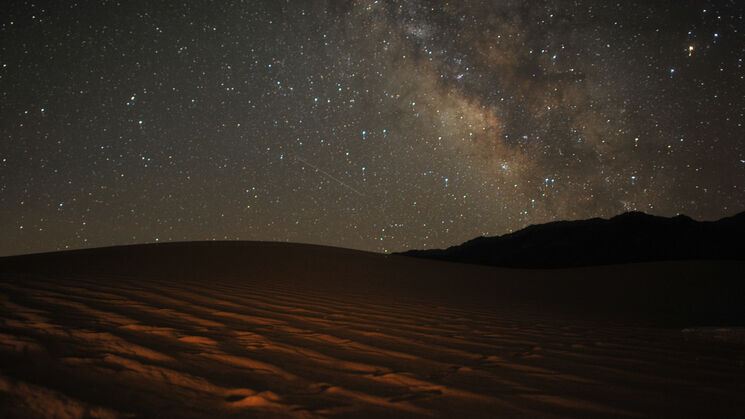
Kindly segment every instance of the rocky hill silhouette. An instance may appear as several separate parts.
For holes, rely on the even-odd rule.
[[[516,268],[561,268],[673,260],[745,260],[745,212],[713,222],[698,222],[684,215],[669,218],[650,215],[640,212],[628,212],[609,219],[596,218],[576,221],[562,221],[530,226],[517,232],[495,237],[480,237],[447,249],[411,250],[400,254],[407,256],[475,264]]]

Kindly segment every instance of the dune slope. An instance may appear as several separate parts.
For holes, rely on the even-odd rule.
[[[742,303],[741,262],[684,262],[552,271],[520,271],[396,257],[314,246],[262,243],[193,243],[172,245],[136,246],[0,259],[0,406],[10,417],[106,417],[162,415],[168,417],[349,417],[443,417],[712,416],[731,416],[745,413],[745,340],[737,321]]]

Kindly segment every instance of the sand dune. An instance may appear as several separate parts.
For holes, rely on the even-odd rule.
[[[732,304],[742,301],[740,278],[732,279],[745,265],[738,262],[692,262],[530,272],[408,259],[319,247],[254,243],[134,247],[4,259],[0,276],[0,404],[10,417],[205,417],[414,417],[421,417],[740,416],[745,412],[745,341]],[[700,272],[706,272],[708,288],[701,289]],[[667,294],[668,301],[647,301]],[[664,293],[671,280],[679,286]]]

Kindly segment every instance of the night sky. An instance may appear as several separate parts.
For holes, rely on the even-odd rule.
[[[22,2],[10,0],[0,14],[0,255],[137,243],[195,240],[259,240],[304,242],[386,252],[453,245],[480,235],[497,235],[551,220],[607,217],[632,209],[669,217],[682,212],[696,219],[713,220],[745,210],[745,4],[741,1],[423,1],[77,1]]]

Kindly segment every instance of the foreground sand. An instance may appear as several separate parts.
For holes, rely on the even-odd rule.
[[[204,417],[309,417],[326,416],[385,417],[612,416],[632,417],[685,416],[743,416],[745,405],[745,341],[738,325],[711,323],[729,311],[686,318],[692,298],[682,287],[675,300],[645,305],[630,297],[647,288],[657,298],[671,279],[695,288],[700,272],[707,272],[719,289],[733,284],[727,276],[744,268],[739,263],[658,264],[565,271],[512,271],[368,254],[337,249],[291,245],[251,244],[243,245],[181,246],[116,249],[7,261],[0,275],[0,410],[9,417],[112,417],[125,416]],[[702,290],[707,299],[722,297],[717,292]],[[593,288],[589,283],[605,280],[608,286]],[[692,272],[689,283],[680,276]],[[651,284],[649,278],[660,278],[660,284]]]

